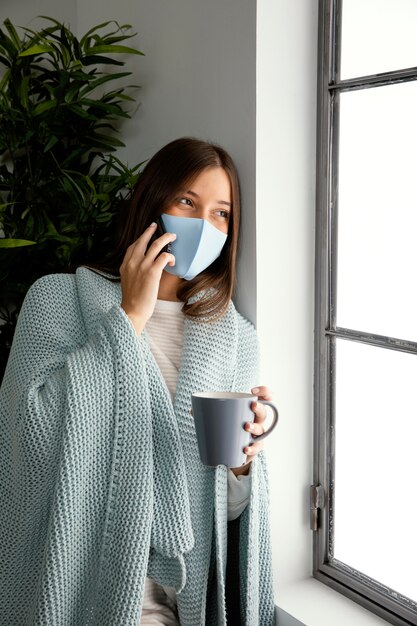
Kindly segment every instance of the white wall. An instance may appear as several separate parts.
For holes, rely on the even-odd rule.
[[[313,320],[315,180],[316,65],[317,61],[317,4],[306,0],[278,1],[258,1],[257,49],[257,239],[258,330],[263,348],[263,380],[271,386],[280,407],[281,419],[278,429],[267,444],[273,478],[272,519],[274,549],[274,563],[278,587],[311,574],[311,537],[308,514],[308,487],[311,481],[312,456]]]
[[[76,4],[75,0],[69,0],[57,2],[57,0],[2,0],[0,7],[0,20],[1,25],[5,19],[9,18],[15,26],[22,26],[37,29],[42,22],[36,19],[37,16],[43,15],[51,17],[69,24],[74,25],[76,21]]]

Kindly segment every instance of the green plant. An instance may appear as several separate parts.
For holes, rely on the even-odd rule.
[[[129,94],[134,85],[120,86],[120,81],[133,73],[129,71],[115,71],[114,67],[126,64],[112,55],[142,55],[139,50],[123,44],[134,35],[130,26],[109,22],[97,25],[80,38],[76,37],[67,26],[49,17],[41,17],[48,24],[38,32],[26,27],[18,31],[8,18],[0,31],[0,185],[0,378],[7,360],[17,314],[29,286],[39,277],[46,274],[67,271],[77,263],[97,260],[111,241],[112,226],[121,200],[136,182],[141,164],[129,168],[114,153],[123,143],[117,136],[120,122],[131,116],[124,106],[135,99]]]

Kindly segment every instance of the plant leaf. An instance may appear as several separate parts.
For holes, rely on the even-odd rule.
[[[32,56],[43,53],[48,52],[52,52],[52,47],[53,46],[44,44],[45,45],[39,44],[37,44],[20,53],[17,57],[23,57]]]
[[[97,55],[86,55],[79,60],[85,65],[104,64],[123,66],[125,63],[122,61],[117,61],[116,59],[112,59],[108,57]]]
[[[8,53],[10,57],[14,58],[16,53],[18,49],[15,45],[13,41],[10,37],[6,37],[8,36],[0,30],[0,45],[2,49],[3,52],[7,52]]]
[[[133,54],[140,55],[144,56],[144,53],[134,48],[118,45],[97,45],[90,48],[85,52],[89,55],[98,55],[103,53],[124,54]]]
[[[0,248],[13,248],[26,246],[31,245],[38,243],[35,241],[26,240],[20,239],[4,238],[0,238]]]
[[[48,100],[50,101],[43,102],[37,105],[34,109],[32,113],[33,118],[39,115],[40,115],[50,109],[54,108],[58,105],[58,101],[56,100]]]
[[[80,117],[87,120],[94,121],[96,120],[96,116],[92,115],[91,115],[87,112],[80,106],[75,103],[71,103],[73,104],[69,105],[69,109]]]
[[[111,213],[107,212],[99,214],[95,217],[95,221],[99,223],[102,223],[110,221],[111,218],[113,217]]]
[[[29,94],[28,96],[29,88],[30,77],[29,75],[22,77],[20,88],[20,98],[22,105],[25,109],[29,109]]]
[[[0,62],[7,67],[9,67],[10,69],[11,63],[7,57],[0,55]]]
[[[94,89],[100,85],[105,83],[109,81],[115,80],[132,74],[132,72],[120,72],[118,73],[111,73],[113,74],[103,76],[89,83],[80,90],[80,95],[83,95]]]
[[[92,28],[81,38],[80,42],[80,46],[82,47],[87,39],[89,37],[96,31],[105,27],[109,24],[114,22],[115,21],[111,20],[100,24]]]
[[[125,145],[122,141],[114,137],[97,133],[93,133],[89,136],[93,139],[104,145],[120,147],[124,147]]]
[[[48,21],[52,22],[56,27],[60,28],[62,27],[62,23],[51,17],[49,16],[41,15],[37,17],[39,17]],[[58,30],[55,28],[54,27],[52,33],[54,30]]]
[[[45,153],[53,147],[59,140],[59,138],[53,135],[52,135],[49,140],[47,144],[44,149],[44,153]]]
[[[11,70],[9,69],[8,68],[5,72],[3,77],[0,83],[0,93],[2,92],[10,77]]]
[[[21,41],[14,27],[9,18],[8,17],[5,21],[4,19],[4,25],[8,32],[17,50],[21,47]]]

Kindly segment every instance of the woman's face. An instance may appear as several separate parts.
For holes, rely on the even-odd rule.
[[[231,190],[231,184],[228,175],[224,169],[220,167],[210,167],[202,171],[187,188],[179,190],[176,197],[172,203],[165,209],[165,213],[175,216],[197,218],[205,219],[222,232],[227,233],[232,209]]]

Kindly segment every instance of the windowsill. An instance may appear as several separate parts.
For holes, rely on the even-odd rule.
[[[313,578],[305,580],[280,587],[275,600],[280,608],[307,626],[353,626],[387,626],[388,622],[370,612],[339,593]]]
[[[298,620],[284,611],[280,608],[276,606],[275,609],[275,626],[307,626],[303,624]]]

